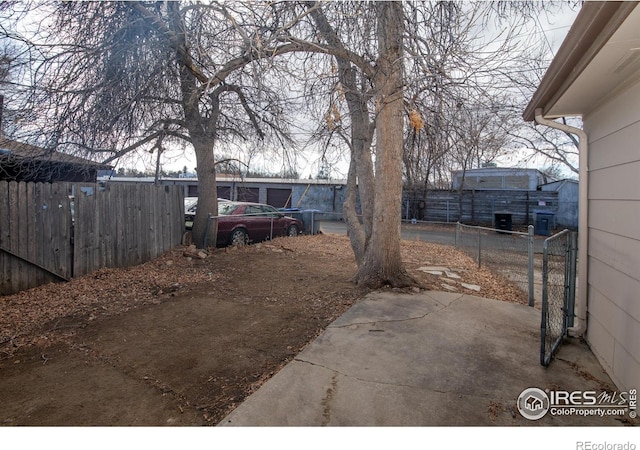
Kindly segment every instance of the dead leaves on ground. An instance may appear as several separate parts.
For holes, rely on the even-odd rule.
[[[229,277],[247,276],[242,271],[234,269],[234,260],[246,261],[253,254],[266,254],[273,258],[282,258],[284,265],[306,262],[311,269],[313,277],[319,277],[331,287],[335,272],[355,274],[356,266],[347,236],[317,235],[292,238],[279,238],[272,241],[249,246],[212,251],[210,257],[203,259],[184,258],[185,247],[178,247],[149,262],[130,268],[105,268],[66,283],[53,283],[0,298],[0,357],[10,355],[18,348],[25,345],[46,343],[73,333],[73,329],[100,316],[121,314],[141,305],[158,303],[196,284],[209,282],[215,285]],[[523,294],[519,289],[486,269],[479,269],[471,259],[453,247],[416,241],[403,241],[401,248],[405,264],[412,275],[419,276],[415,269],[426,264],[444,265],[462,273],[465,282],[479,285],[482,289],[480,293],[466,292],[500,300],[522,302]],[[309,303],[315,309],[334,308],[336,303],[325,301],[320,294],[314,293],[309,297],[299,290],[298,299]],[[434,280],[420,279],[427,287],[438,288]],[[335,290],[327,289],[328,295],[339,295]],[[285,275],[274,270],[273,277]],[[321,259],[323,264],[313,264]],[[284,299],[273,299],[285,303]]]

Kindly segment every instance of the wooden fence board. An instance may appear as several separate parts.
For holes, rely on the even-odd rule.
[[[21,206],[20,189],[20,183],[16,182],[10,182],[10,205],[11,203],[10,230],[11,234],[16,237],[11,242],[11,249],[14,254],[19,254],[23,243],[23,238],[24,234],[20,232],[20,224],[23,214],[25,208]],[[24,275],[27,268],[23,260],[16,260],[12,265],[12,280],[23,289],[26,284],[24,279]]]
[[[53,273],[55,269],[47,266],[46,253],[43,249],[44,238],[43,233],[42,203],[41,186],[32,183],[2,182],[0,186],[0,203],[2,210],[0,214],[0,248],[4,249],[0,253],[0,293],[9,293],[13,292],[58,279]]]
[[[9,221],[10,213],[8,191],[9,187],[9,183],[5,181],[0,181],[0,248],[10,249],[10,242]],[[11,285],[11,264],[12,256],[0,250],[0,292],[3,292],[9,289]]]
[[[176,246],[181,244],[184,231],[185,218],[184,215],[184,191],[173,189],[170,192],[173,200],[170,204],[170,210],[167,211],[167,215],[171,216],[171,221],[173,221],[172,234],[172,246]],[[180,211],[179,217],[172,213],[178,207]],[[173,232],[176,229],[180,229],[178,233]]]
[[[33,215],[34,221],[34,229],[32,237],[32,241],[34,246],[34,261],[42,267],[46,267],[44,260],[44,254],[43,250],[44,242],[44,226],[42,210],[43,198],[43,183],[35,183],[33,186],[33,198],[31,214]],[[48,282],[50,275],[43,271],[38,272],[34,269],[32,273],[37,274],[35,279],[30,282],[31,285],[39,285]]]
[[[26,228],[27,241],[26,250],[27,258],[31,261],[36,261],[37,258],[36,253],[35,237],[38,232],[36,228],[34,193],[34,183],[25,183],[26,197],[26,207],[27,219],[24,228]],[[29,277],[28,284],[34,284],[40,272],[33,271],[28,271]]]
[[[66,184],[62,183],[56,183],[52,185],[52,205],[50,206],[51,220],[51,248],[51,266],[49,266],[53,272],[60,274],[66,273],[68,269],[66,256],[68,247],[67,238],[68,235],[65,229],[67,223],[66,218],[68,211],[66,204],[68,195],[66,191]]]
[[[115,228],[118,220],[118,216],[114,214],[114,210],[112,202],[104,202],[99,211],[100,216],[98,219],[103,226],[101,228],[101,246],[100,250],[101,256],[101,266],[106,267],[113,261],[113,252],[115,244],[114,238],[115,234]],[[100,196],[108,197],[110,194],[110,187],[107,185],[104,189],[99,192]]]
[[[115,233],[112,246],[112,253],[113,251],[112,259],[114,263],[123,260],[125,249],[123,244],[124,236],[124,204],[120,202],[113,202],[111,211],[117,218],[115,226],[116,233]],[[117,185],[109,185],[110,194],[114,199],[118,194]]]
[[[162,229],[161,217],[158,208],[158,204],[163,195],[163,191],[158,188],[158,186],[152,185],[147,200],[148,213],[146,216],[146,222],[145,226],[147,237],[145,241],[147,244],[147,250],[148,254],[156,254],[160,249],[159,240],[158,229]]]
[[[148,214],[147,196],[148,192],[148,185],[141,185],[135,202],[133,203],[136,216],[136,220],[133,225],[135,234],[134,245],[136,257],[136,261],[144,262],[144,257],[146,250],[145,246],[146,234],[146,230],[144,229],[145,223],[145,216],[147,215],[142,213],[144,207],[146,213]]]
[[[135,230],[135,210],[131,202],[127,202],[123,194],[124,194],[123,186],[119,186],[118,193],[118,199],[124,206],[124,214],[122,219],[125,226],[123,239],[124,251],[122,255],[122,259],[119,263],[120,265],[124,265],[124,261],[136,259],[134,253],[133,255],[134,247],[131,242],[136,238],[132,234]],[[133,196],[137,196],[137,190],[139,193],[139,188],[135,185],[131,190]]]
[[[163,187],[155,186],[154,194],[150,200],[153,211],[153,219],[149,224],[152,237],[150,241],[152,244],[152,249],[153,253],[161,251],[162,243],[164,238],[163,231],[163,221],[165,220],[163,203],[164,205],[165,192]]]
[[[15,224],[16,234],[18,236],[17,249],[25,258],[29,258],[28,251],[29,238],[28,221],[28,210],[30,205],[27,202],[27,198],[26,194],[27,188],[27,183],[17,183],[17,213],[14,214],[14,218],[18,220]],[[21,271],[20,276],[22,280],[22,283],[28,283],[28,273],[25,271]]]
[[[44,228],[42,209],[43,197],[43,183],[34,183],[33,210],[32,212],[35,220],[35,227],[33,239],[35,247],[36,257],[35,262],[44,267],[44,257],[43,252],[44,238],[43,234]]]
[[[8,187],[8,194],[9,210],[8,223],[9,233],[13,238],[9,240],[9,250],[14,252],[18,250],[19,243],[18,228],[18,188],[18,182],[9,182]]]
[[[75,198],[74,250],[74,254],[73,258],[74,262],[74,276],[80,276],[91,272],[100,268],[99,243],[99,238],[97,234],[98,224],[101,218],[99,213],[95,187],[82,186],[82,189],[76,189]]]
[[[83,267],[88,259],[86,252],[87,241],[91,232],[89,228],[92,222],[87,215],[91,210],[90,200],[87,199],[84,193],[76,191],[74,197],[74,207],[75,211],[74,218],[74,243],[73,247],[74,257],[73,276],[79,276],[85,273],[86,267]]]

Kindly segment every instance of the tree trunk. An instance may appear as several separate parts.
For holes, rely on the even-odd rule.
[[[199,248],[210,247],[216,247],[217,227],[217,219],[208,220],[209,214],[217,216],[218,209],[215,165],[213,151],[213,142],[209,142],[205,139],[193,139],[193,143],[195,151],[197,163],[198,183],[198,204],[192,230],[193,243]]]
[[[335,56],[338,67],[338,76],[344,90],[351,121],[351,138],[350,146],[351,156],[345,200],[343,207],[343,212],[347,225],[352,247],[358,266],[362,262],[371,234],[373,219],[372,206],[374,202],[374,182],[373,165],[371,157],[372,128],[367,101],[367,95],[358,84],[357,70],[349,60],[339,56]],[[308,2],[309,11],[325,40],[337,50],[344,50],[344,46],[339,37],[316,2]],[[357,215],[356,204],[358,193],[362,207],[362,223]]]
[[[355,278],[357,283],[375,288],[385,285],[400,287],[414,285],[415,281],[408,275],[402,262],[400,247],[403,135],[404,120],[402,43],[404,23],[402,4],[398,2],[381,2],[376,5],[378,21],[378,45],[379,49],[378,72],[374,81],[378,95],[377,102],[375,178],[372,234],[363,262],[359,267]]]
[[[217,113],[219,109],[215,107],[213,113],[203,115],[199,109],[202,92],[199,81],[191,68],[191,63],[188,59],[188,47],[180,10],[179,3],[169,3],[169,26],[174,34],[179,45],[175,54],[179,69],[181,98],[182,107],[184,112],[185,122],[196,157],[198,178],[198,205],[193,223],[192,234],[193,243],[199,248],[216,247],[217,227],[217,219],[208,220],[209,214],[217,216],[218,209],[214,151],[214,147],[216,140]]]
[[[367,237],[363,228],[359,221],[356,208],[358,188],[357,184],[356,165],[356,158],[352,149],[351,155],[351,159],[348,173],[345,200],[343,206],[343,214],[347,227],[352,249],[359,267],[362,263],[366,249]]]
[[[366,99],[358,88],[354,69],[345,61],[338,60],[341,68],[339,75],[341,82],[346,90],[345,95],[351,119],[351,158],[348,177],[347,192],[343,209],[347,223],[352,247],[359,266],[362,262],[370,239],[373,226],[373,206],[375,197],[373,165],[371,155],[372,128]],[[356,213],[356,201],[359,193],[362,208],[362,225]]]

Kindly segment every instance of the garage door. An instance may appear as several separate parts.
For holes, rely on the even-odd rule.
[[[267,188],[267,203],[277,208],[286,207],[290,207],[291,203],[291,197],[292,191],[291,189],[287,189]]]
[[[229,200],[231,199],[231,188],[227,186],[218,186],[217,189],[217,197]]]
[[[252,202],[256,203],[259,202],[259,188],[238,187],[238,201]]]

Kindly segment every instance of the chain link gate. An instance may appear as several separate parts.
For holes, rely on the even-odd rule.
[[[577,233],[566,230],[546,239],[543,248],[542,298],[541,339],[540,361],[543,366],[548,366],[567,333],[567,328],[573,326],[575,298],[577,246]]]

